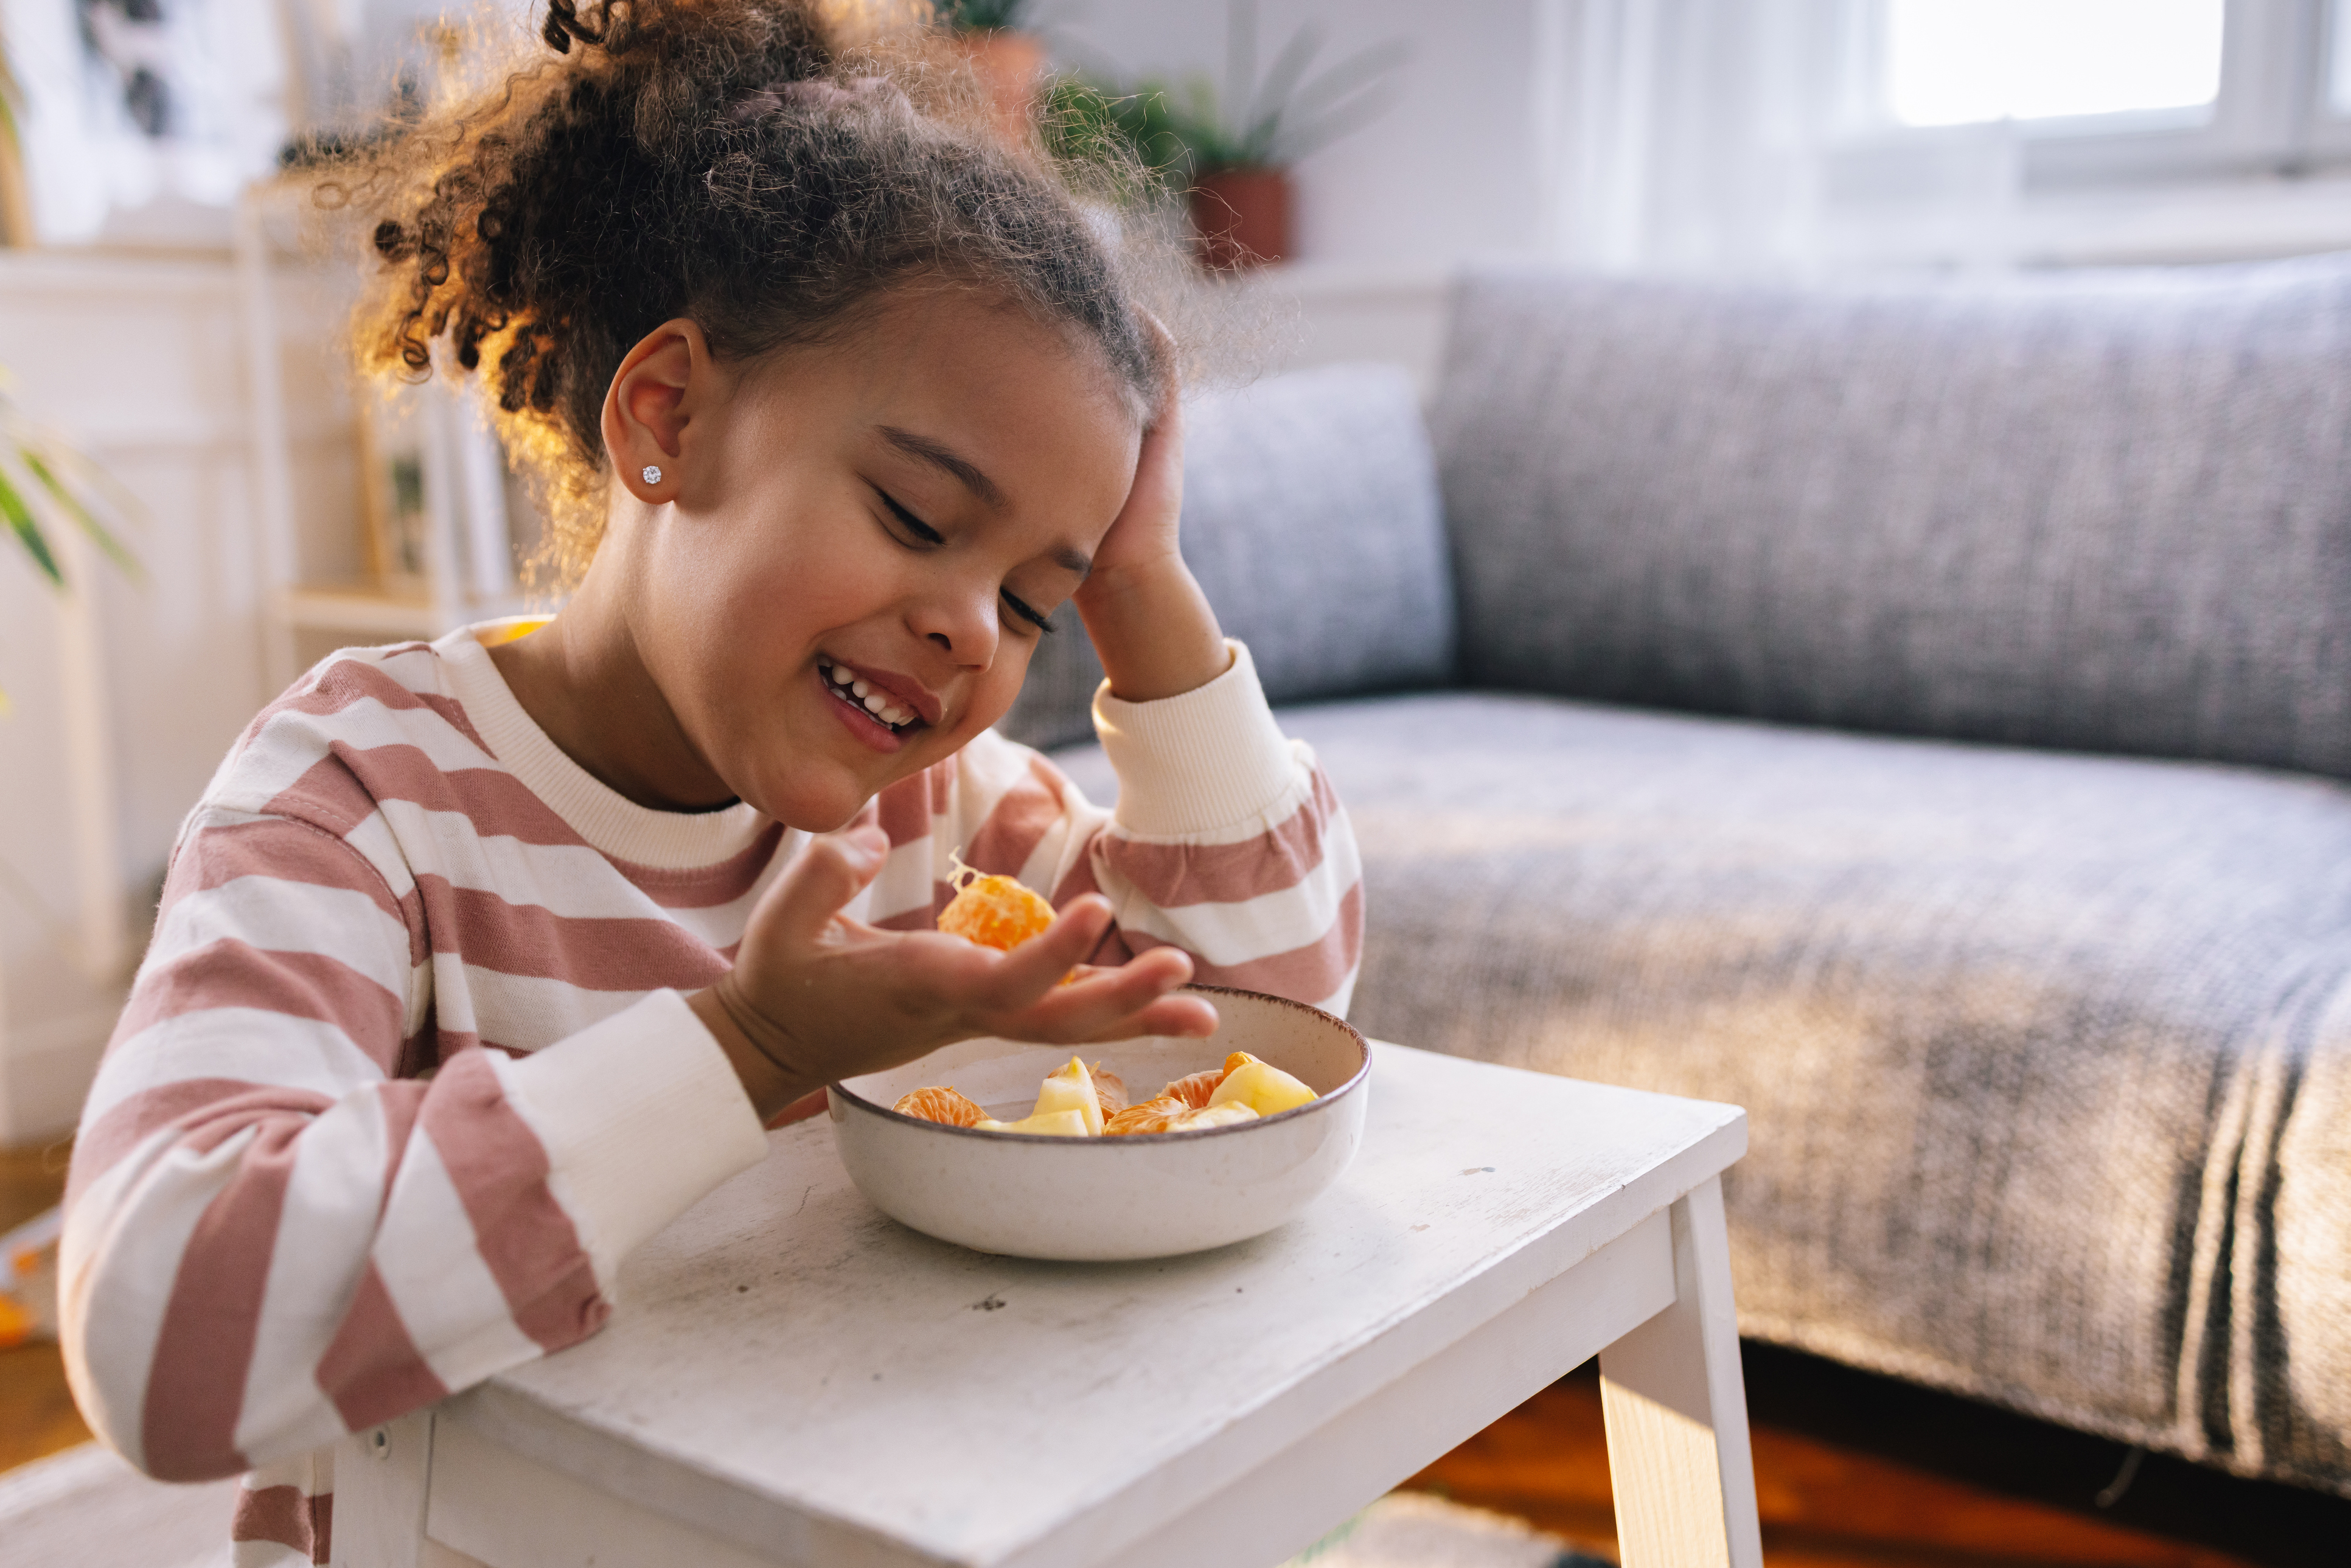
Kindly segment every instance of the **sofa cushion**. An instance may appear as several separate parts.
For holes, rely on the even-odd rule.
[[[1872,738],[1506,695],[1433,695],[1286,710],[1285,729],[1315,747],[1362,842],[1369,931],[1352,1019],[1374,1036],[1515,1065],[1736,1103],[1751,1113],[1752,1150],[1727,1180],[1741,1322],[1750,1333],[2238,1469],[2351,1488],[2351,788],[2235,768]],[[1104,792],[1098,752],[1071,758],[1081,784]]]
[[[1452,673],[1453,591],[1431,450],[1411,379],[1393,366],[1345,365],[1292,373],[1187,406],[1183,551],[1229,634],[1246,642],[1272,699],[1292,701],[1436,685]],[[1049,746],[1092,735],[1089,704],[1103,674],[1073,605],[1055,615],[1056,632],[1037,650],[1022,695],[999,727],[1027,744]]]
[[[2219,267],[2034,276],[2002,284],[1923,281],[1828,292],[1491,270],[1461,285],[1433,420],[1459,573],[1465,675],[1473,684],[1836,727],[2274,765],[2351,777],[2351,257]]]

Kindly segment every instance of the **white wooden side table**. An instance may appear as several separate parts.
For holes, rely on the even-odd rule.
[[[1259,1239],[1191,1258],[1118,1265],[1048,1264],[978,1255],[909,1232],[868,1206],[845,1176],[821,1118],[772,1134],[770,1157],[699,1203],[625,1265],[615,1315],[598,1337],[344,1444],[337,1457],[333,1562],[353,1568],[428,1568],[474,1559],[496,1568],[1262,1568],[1280,1562],[1595,1353],[1600,1355],[1622,1553],[1626,1568],[1760,1567],[1761,1556],[1719,1179],[1746,1147],[1745,1113],[1734,1107],[1565,1080],[1380,1043],[1364,1145],[1350,1174],[1299,1219]]]

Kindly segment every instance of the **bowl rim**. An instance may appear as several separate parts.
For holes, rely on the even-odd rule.
[[[1059,1146],[1116,1146],[1135,1139],[1186,1141],[1243,1133],[1278,1122],[1301,1117],[1359,1090],[1371,1071],[1372,1055],[1367,1038],[1345,1019],[1317,1007],[1271,993],[1210,984],[1190,983],[1177,989],[1211,996],[1233,996],[1281,1004],[1337,1025],[1355,1041],[1361,1064],[1343,1084],[1311,1102],[1270,1116],[1220,1126],[1174,1132],[1075,1138],[1044,1134],[1012,1133],[960,1126],[907,1115],[852,1091],[837,1081],[826,1086],[827,1096],[838,1096],[851,1106],[887,1120],[916,1127],[981,1139]],[[1014,1044],[1050,1048],[1049,1042],[1010,1041]],[[1081,1046],[1071,1050],[1082,1055]]]

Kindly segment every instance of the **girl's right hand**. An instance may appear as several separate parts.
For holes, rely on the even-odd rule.
[[[1215,1009],[1204,998],[1169,994],[1191,977],[1191,959],[1178,948],[1156,947],[1117,967],[1082,967],[1109,928],[1111,905],[1096,894],[1074,900],[1046,931],[1009,952],[998,952],[937,931],[890,932],[848,918],[841,909],[878,874],[890,846],[878,826],[813,838],[755,908],[731,972],[688,1001],[727,1053],[763,1122],[831,1082],[901,1064],[959,1040],[988,1035],[1054,1044],[1081,1044],[1147,1035],[1207,1036],[1217,1026]],[[1058,984],[1073,968],[1081,975],[1068,987]]]

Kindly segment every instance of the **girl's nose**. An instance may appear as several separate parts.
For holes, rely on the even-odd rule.
[[[986,669],[992,662],[1001,631],[995,592],[941,594],[926,598],[914,608],[912,617],[914,632],[947,653],[959,665],[977,670]]]

